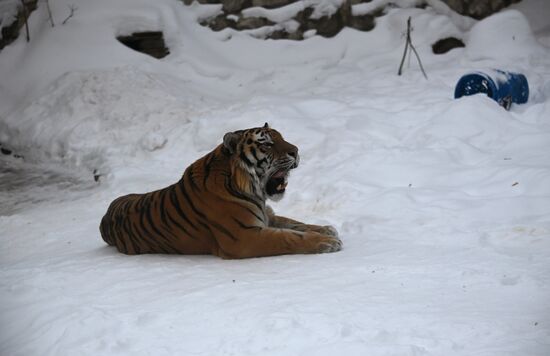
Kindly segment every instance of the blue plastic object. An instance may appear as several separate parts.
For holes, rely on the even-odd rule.
[[[472,95],[482,93],[486,94],[502,106],[509,110],[512,103],[522,104],[528,102],[529,90],[527,79],[524,75],[519,73],[507,72],[500,70],[493,70],[491,73],[477,72],[470,73],[463,76],[459,80],[456,85],[454,97],[459,98],[465,95]]]

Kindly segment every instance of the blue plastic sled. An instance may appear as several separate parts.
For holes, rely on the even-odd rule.
[[[483,72],[474,72],[462,76],[456,85],[454,97],[459,98],[465,95],[472,95],[480,93],[485,93],[508,111],[512,103],[522,104],[528,102],[529,90],[527,79],[523,74],[503,71],[499,70],[494,70],[490,75]]]

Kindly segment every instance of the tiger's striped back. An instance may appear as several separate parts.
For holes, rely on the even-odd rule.
[[[210,232],[201,223],[201,219],[191,207],[190,201],[191,197],[185,188],[187,171],[183,178],[177,183],[163,189],[144,194],[132,194],[121,197],[112,202],[100,225],[100,231],[105,242],[116,247],[121,252],[127,254],[164,253],[207,254],[212,253],[211,249],[206,241],[211,240]]]

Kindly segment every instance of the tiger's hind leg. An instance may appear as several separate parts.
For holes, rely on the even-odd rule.
[[[110,204],[106,213],[102,218],[99,229],[103,239],[108,245],[116,247],[119,252],[131,255],[149,252],[146,245],[141,241],[137,240],[132,233],[134,230],[131,226],[130,212],[130,208],[137,202],[141,195],[135,194],[130,194],[116,199]]]

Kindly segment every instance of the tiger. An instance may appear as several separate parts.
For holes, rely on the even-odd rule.
[[[100,223],[100,232],[103,239],[108,245],[115,246],[119,252],[129,255],[157,253],[194,255],[198,254],[213,255],[226,259],[237,259],[292,254],[309,254],[341,251],[342,242],[336,229],[330,225],[324,226],[307,224],[275,214],[272,208],[266,204],[266,200],[278,201],[284,196],[290,171],[298,167],[300,159],[296,146],[284,140],[281,134],[266,123],[264,126],[230,132],[223,135],[223,142],[210,152],[190,165],[179,181],[165,188],[144,194],[130,194],[115,199],[109,206]]]

